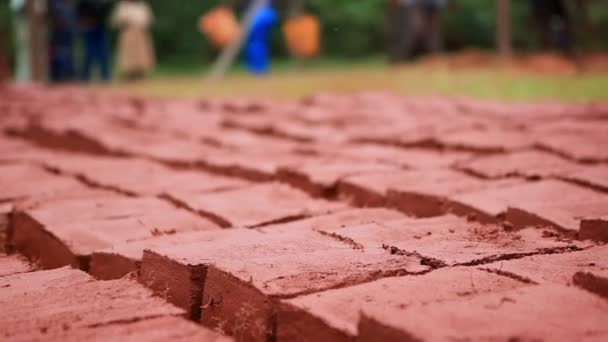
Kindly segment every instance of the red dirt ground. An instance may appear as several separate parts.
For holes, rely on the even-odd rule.
[[[0,340],[29,341],[133,340],[138,341],[272,341],[598,340],[608,340],[608,104],[512,104],[441,98],[411,98],[376,92],[347,95],[324,94],[297,102],[276,102],[247,99],[177,101],[115,96],[74,88],[7,87],[0,91]]]

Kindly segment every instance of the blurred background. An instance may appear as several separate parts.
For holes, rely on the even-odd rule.
[[[296,98],[323,91],[348,92],[370,89],[382,89],[409,94],[432,94],[516,100],[560,99],[568,102],[608,99],[608,2],[603,0],[388,0],[300,0],[250,1],[152,0],[147,1],[73,0],[6,0],[0,4],[0,55],[4,77],[23,83],[38,81],[54,85],[79,83],[119,92],[165,96],[256,96],[278,98]]]

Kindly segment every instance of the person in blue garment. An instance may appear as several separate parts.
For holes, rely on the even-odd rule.
[[[273,7],[271,1],[267,0],[264,4],[257,9],[253,19],[251,29],[246,39],[244,48],[245,64],[246,69],[250,72],[257,75],[263,75],[268,73],[270,69],[270,62],[269,45],[272,31],[278,19],[278,15],[276,11]],[[255,1],[248,1],[248,6],[255,6]]]
[[[100,78],[102,82],[107,82],[110,78],[110,54],[107,40],[108,40],[107,24],[112,7],[112,0],[80,0],[77,9],[84,42],[84,61],[82,69],[82,78],[86,81],[91,81],[94,66],[99,65]]]
[[[74,81],[76,74],[74,62],[74,44],[76,31],[77,27],[76,22],[76,14],[71,2],[64,0],[53,0],[49,2],[49,23],[50,73],[50,80],[55,83]]]

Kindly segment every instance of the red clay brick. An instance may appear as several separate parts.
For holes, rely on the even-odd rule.
[[[86,328],[80,328],[73,330],[62,331],[51,334],[48,333],[43,335],[44,341],[55,341],[59,342],[70,341],[77,342],[91,340],[122,341],[148,341],[152,342],[175,341],[181,342],[192,341],[215,342],[231,342],[231,338],[224,336],[179,317],[166,316],[164,317],[147,319],[130,323],[103,325],[98,327]]]
[[[584,240],[591,240],[595,241],[608,242],[608,215],[593,219],[585,219],[581,221],[578,237]]]
[[[579,171],[569,174],[563,177],[564,179],[605,192],[608,192],[608,167],[603,165],[599,165],[597,166],[586,166],[582,167]]]
[[[9,236],[11,245],[30,259],[40,263],[45,269],[69,265],[84,269],[88,269],[88,259],[93,251],[107,248],[119,243],[156,236],[186,231],[218,229],[216,225],[182,209],[178,209],[164,201],[153,198],[137,198],[106,197],[106,198],[57,201],[14,213],[14,221]]]
[[[573,283],[577,286],[604,298],[608,299],[608,269],[604,269],[599,271],[593,272],[579,272],[575,273],[572,279]]]
[[[452,148],[483,152],[499,152],[519,150],[532,147],[535,142],[531,133],[529,132],[517,130],[484,130],[477,129],[473,130],[468,130],[460,131],[440,136],[439,140],[442,145]]]
[[[608,318],[608,302],[576,288],[559,285],[524,286],[517,289],[478,295],[474,297],[422,305],[412,305],[407,307],[387,306],[366,306],[362,311],[362,317],[359,327],[359,341],[394,340],[448,340],[452,339],[467,340],[557,340],[571,341],[587,339],[594,340],[602,340],[608,337],[606,322]]]
[[[2,192],[0,195],[0,201],[5,202],[9,201],[13,202],[27,200],[41,201],[45,199],[49,200],[54,199],[67,198],[90,197],[106,195],[110,193],[100,190],[90,188],[75,180],[68,177],[61,177],[48,172],[39,167],[26,164],[4,164],[0,166],[0,171]]]
[[[602,218],[607,214],[606,207],[608,203],[608,196],[578,186],[555,180],[545,180],[538,182],[532,182],[518,185],[484,189],[479,191],[459,194],[451,198],[457,205],[467,207],[479,213],[494,216],[501,214],[505,214],[506,220],[518,227],[535,226],[555,227],[566,231],[577,232],[582,220],[598,220],[601,231],[605,222]]]
[[[364,284],[312,294],[282,301],[277,317],[277,340],[294,341],[349,341],[356,337],[360,311],[367,306],[384,307],[406,307],[418,304],[428,304],[467,297],[489,292],[498,292],[524,286],[524,283],[511,279],[472,268],[456,267],[439,270],[419,276],[391,277]]]
[[[389,205],[411,215],[424,217],[441,215],[446,212],[448,199],[457,194],[485,188],[492,185],[497,186],[503,186],[503,182],[492,183],[475,178],[459,172],[448,170],[409,170],[390,173],[382,173],[348,177],[342,180],[339,188],[340,196],[349,200],[359,206],[382,206]],[[515,181],[506,181],[507,185]]]
[[[303,192],[281,183],[264,183],[243,188],[209,194],[177,193],[171,191],[167,195],[171,200],[198,212],[224,227],[253,227],[299,219],[346,209],[346,205],[311,198]]]
[[[579,161],[588,162],[604,162],[608,161],[608,151],[604,147],[608,142],[604,132],[595,134],[584,134],[580,132],[565,132],[554,132],[544,133],[537,139],[540,147]]]
[[[352,160],[331,158],[318,158],[301,164],[301,162],[294,166],[287,166],[279,168],[277,172],[277,178],[280,180],[305,191],[316,197],[331,197],[335,192],[339,181],[350,176],[382,173],[395,172],[399,171],[399,168],[374,162],[356,162]]]
[[[32,271],[34,268],[29,262],[21,257],[16,255],[7,255],[0,252],[0,277],[2,277],[20,273],[24,273]]]
[[[546,152],[530,150],[490,156],[479,157],[468,162],[459,164],[459,168],[480,176],[487,178],[500,178],[514,176],[532,178],[565,177],[578,171],[582,168],[581,165],[555,155]]]
[[[446,168],[458,162],[462,162],[471,158],[473,154],[467,152],[451,151],[443,151],[434,149],[412,148],[405,148],[390,146],[371,144],[346,144],[333,147],[335,154],[354,159],[373,161],[414,169]]]
[[[279,299],[360,283],[378,278],[384,275],[418,273],[427,270],[416,256],[391,255],[379,247],[361,250],[355,244],[309,230],[290,230],[273,232],[268,228],[265,233],[250,233],[246,236],[237,232],[223,242],[194,243],[177,247],[160,248],[144,252],[141,274],[142,282],[150,285],[157,290],[168,289],[172,302],[188,307],[197,307],[191,300],[196,297],[191,291],[201,289],[203,306],[202,321],[206,326],[219,327],[237,338],[263,339],[271,333],[273,312]]]
[[[249,182],[239,179],[210,174],[200,171],[175,170],[160,164],[143,159],[131,158],[117,158],[65,155],[46,162],[51,167],[65,173],[80,177],[88,182],[102,187],[114,189],[131,195],[144,196],[160,195],[168,191],[210,192],[246,186]]]
[[[573,250],[586,245],[544,237],[541,231],[534,229],[527,229],[509,233],[500,227],[471,223],[457,217],[448,215],[439,217],[424,219],[407,219],[381,223],[376,223],[358,226],[327,228],[319,230],[348,241],[355,241],[363,248],[383,248],[390,253],[400,255],[416,255],[422,258],[422,263],[434,267],[461,265],[474,265],[488,263],[492,261],[517,258],[532,254],[542,254]]]
[[[93,281],[85,274],[80,271],[67,268],[57,270],[27,273],[0,278],[0,282],[10,290],[0,292],[0,306],[11,315],[3,315],[0,319],[0,328],[4,339],[36,340],[43,339],[47,334],[51,336],[63,333],[67,330],[87,328],[117,324],[125,324],[160,317],[180,316],[184,314],[182,310],[167,304],[162,298],[154,297],[151,292],[133,281],[127,279],[112,281]],[[37,284],[38,288],[34,288],[27,283]]]
[[[300,229],[309,230],[321,230],[325,228],[330,228],[359,225],[376,222],[383,223],[406,218],[408,217],[397,211],[383,208],[365,208],[361,209],[351,209],[325,215],[316,216],[311,218],[285,223],[267,226],[259,229],[261,231],[267,232],[280,231],[287,232],[291,230],[296,230]]]
[[[608,246],[599,246],[576,252],[548,255],[539,255],[531,256],[516,260],[502,261],[482,266],[484,268],[490,271],[509,275],[531,282],[542,284],[553,283],[565,285],[572,285],[572,276],[578,272],[586,272],[596,273],[608,269]]]
[[[144,250],[149,249],[166,248],[172,246],[178,249],[180,245],[186,245],[196,241],[203,243],[221,241],[239,234],[249,235],[250,234],[257,235],[257,232],[249,232],[245,229],[233,229],[229,230],[217,229],[202,231],[185,232],[174,234],[154,237],[117,244],[107,249],[92,252],[89,273],[98,279],[108,280],[121,278],[130,273],[135,273],[139,272],[142,258]]]

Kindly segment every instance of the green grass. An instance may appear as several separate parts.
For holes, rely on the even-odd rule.
[[[133,94],[173,97],[217,97],[240,96],[260,97],[278,99],[293,99],[321,92],[349,93],[367,90],[387,90],[406,95],[429,95],[462,96],[510,101],[556,100],[572,102],[599,100],[608,100],[608,73],[595,74],[587,73],[570,75],[564,74],[549,75],[545,74],[517,73],[505,69],[495,70],[482,69],[454,70],[424,67],[415,65],[394,67],[386,65],[380,57],[348,62],[336,60],[320,60],[306,65],[296,66],[289,62],[278,62],[273,64],[273,74],[265,77],[254,77],[247,74],[239,67],[235,68],[222,80],[212,80],[206,77],[208,66],[182,64],[161,67],[147,80],[131,84],[116,82],[109,86],[109,90]]]

